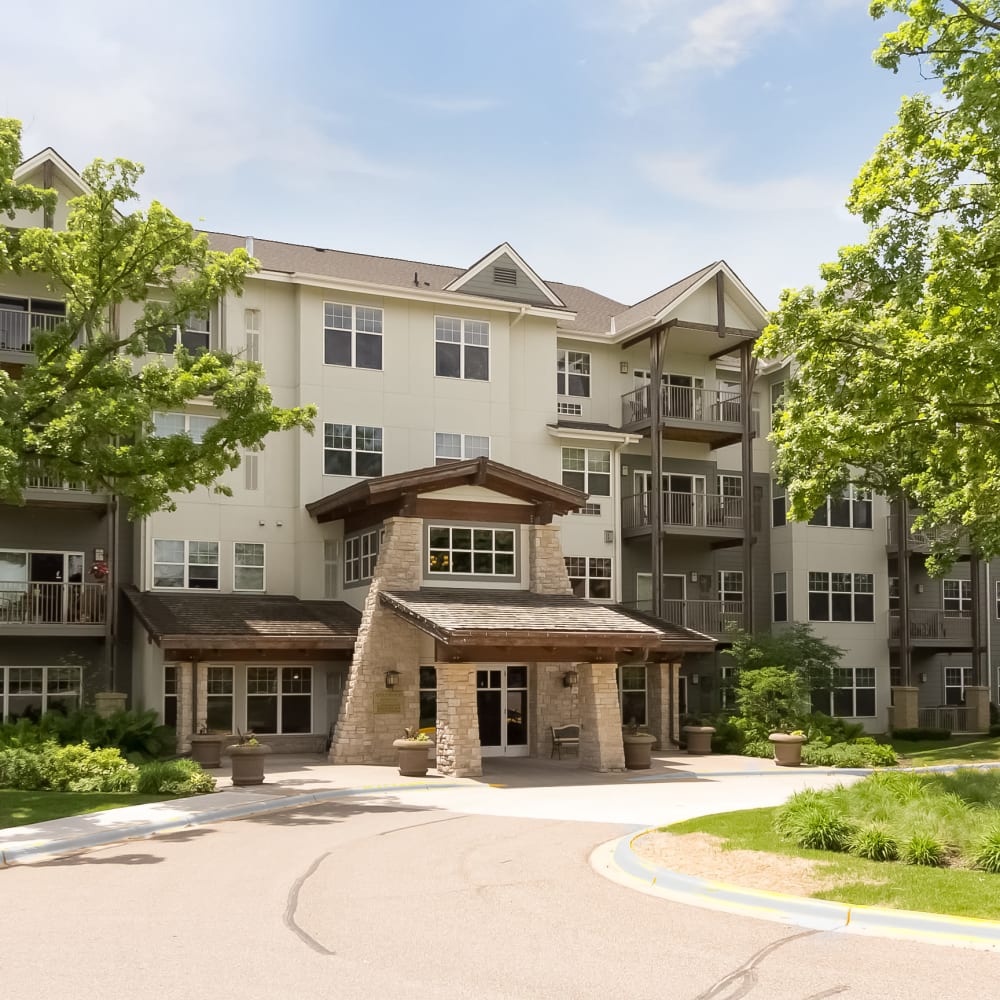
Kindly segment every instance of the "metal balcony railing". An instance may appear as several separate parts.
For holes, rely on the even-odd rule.
[[[662,522],[665,527],[683,527],[741,529],[743,524],[743,498],[739,496],[726,496],[718,494],[699,494],[663,491],[661,495],[662,509]],[[651,506],[654,501],[652,492],[648,491],[623,498],[623,528],[648,527],[652,522]]]
[[[664,600],[661,618],[672,624],[693,629],[709,635],[723,637],[734,629],[743,627],[743,601],[699,600]]]
[[[33,349],[32,337],[35,331],[51,331],[65,321],[65,316],[19,310],[0,306],[0,350],[4,350],[30,353]]]
[[[946,611],[931,609],[910,609],[908,616],[909,625],[908,632],[912,640],[949,640],[967,642],[971,641],[971,617],[968,612]],[[901,617],[898,610],[889,611],[889,635],[891,639],[899,639],[901,632]]]
[[[740,429],[742,404],[739,392],[679,386],[661,386],[661,417],[665,420],[715,424],[734,430]],[[622,424],[643,422],[651,418],[650,385],[643,385],[622,395]]]
[[[934,543],[942,541],[947,542],[957,541],[960,546],[967,546],[967,540],[959,527],[912,530],[917,515],[908,515],[908,526],[910,535],[909,542],[910,549],[918,551],[929,550]],[[892,548],[898,548],[896,517],[890,514],[887,519],[887,531],[888,545]]]
[[[918,725],[922,728],[931,728],[946,729],[954,733],[968,733],[973,732],[974,721],[972,709],[962,706],[938,706],[940,707],[918,708]]]
[[[104,583],[7,583],[0,583],[0,624],[105,624],[107,609],[106,588]]]

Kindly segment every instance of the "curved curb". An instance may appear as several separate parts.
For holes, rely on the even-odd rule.
[[[159,834],[173,833],[200,826],[318,804],[322,802],[346,797],[375,794],[385,794],[396,791],[464,787],[454,783],[419,783],[409,784],[364,786],[265,799],[256,803],[243,803],[188,813],[176,812],[155,820],[120,826],[76,837],[11,846],[0,851],[0,868],[47,858],[57,857],[87,849],[139,839],[147,839]]]
[[[710,780],[721,777],[790,777],[806,775],[815,776],[835,776],[839,775],[866,776],[879,772],[900,773],[949,773],[959,769],[971,769],[988,770],[1000,768],[1000,762],[970,762],[906,767],[879,767],[857,768],[818,766],[754,768],[728,771],[696,771],[636,776],[627,778],[628,782],[657,782]]]
[[[590,862],[596,871],[621,885],[679,903],[823,931],[864,934],[985,950],[1000,950],[1000,922],[903,910],[891,910],[802,897],[742,887],[683,874],[647,863],[636,854],[632,846],[636,839],[658,828],[648,828],[599,846],[591,855]]]

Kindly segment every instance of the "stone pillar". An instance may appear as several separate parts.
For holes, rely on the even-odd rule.
[[[915,728],[919,726],[918,703],[919,688],[909,686],[894,686],[892,690],[893,703],[892,724],[894,729],[902,729]]]
[[[552,752],[551,727],[579,723],[578,685],[567,687],[563,680],[568,671],[579,672],[575,663],[545,663],[533,664],[529,671],[529,709],[531,754],[536,757],[548,758]]]
[[[207,707],[208,687],[207,683],[208,669],[205,664],[195,661],[192,665],[196,712],[195,725],[195,731],[199,733],[207,726]]]
[[[671,744],[673,700],[672,696],[673,678],[670,664],[662,663],[649,663],[646,667],[647,711],[647,730],[658,739],[656,746],[660,749],[669,749]]]
[[[988,686],[968,686],[964,688],[965,698],[965,703],[970,712],[970,724],[973,732],[985,734],[989,732],[990,726],[990,714],[989,710],[990,694]]]
[[[437,769],[440,773],[455,777],[482,776],[482,762],[479,734],[476,685],[476,665],[468,663],[436,663],[437,699],[436,737],[437,745]]]
[[[191,662],[180,662],[175,665],[177,676],[177,751],[182,754],[190,751],[190,738],[194,731],[193,726],[193,671]]]
[[[624,755],[621,716],[615,673],[617,664],[613,663],[582,663],[578,665],[579,679],[579,700],[581,729],[580,752],[580,766],[601,772],[624,770]]]
[[[529,525],[529,589],[532,593],[555,595],[572,595],[572,589],[567,573],[557,524]]]

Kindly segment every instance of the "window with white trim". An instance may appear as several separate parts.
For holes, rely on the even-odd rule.
[[[786,492],[785,487],[774,478],[772,481],[772,527],[777,527],[787,525]]]
[[[191,312],[187,317],[183,326],[167,325],[147,335],[147,347],[150,353],[173,354],[179,341],[191,354],[209,350],[211,346],[211,327],[209,315],[201,316]]]
[[[777,622],[788,622],[788,614],[787,572],[774,572],[772,576],[772,621]]]
[[[564,415],[578,416],[582,415],[582,404],[564,401],[557,401],[557,414]]]
[[[440,432],[435,432],[435,464],[442,464],[452,461],[482,457],[490,457],[490,438],[486,436]]]
[[[312,668],[308,666],[287,667],[247,667],[246,715],[248,728],[251,732],[273,734],[310,733],[312,729]]]
[[[382,370],[383,338],[383,310],[378,308],[326,302],[324,306],[324,362],[328,365],[352,367],[373,370]]]
[[[324,423],[324,475],[364,477],[380,477],[383,473],[383,429],[379,427]]]
[[[611,497],[611,450],[568,447],[562,447],[562,485],[580,490],[590,496]]]
[[[265,543],[257,543],[235,542],[234,547],[234,576],[233,587],[234,591],[244,591],[263,592],[265,588]]]
[[[718,576],[718,599],[723,602],[741,603],[743,599],[743,571],[719,571]]]
[[[232,666],[209,666],[207,670],[206,717],[206,727],[210,733],[230,733],[234,731],[233,715],[234,699],[234,670]]]
[[[888,577],[888,604],[890,612],[894,610],[898,611],[900,607],[900,588],[899,577]]]
[[[743,479],[740,475],[723,474],[717,476],[717,485],[723,523],[729,525],[741,521],[743,513],[742,501],[743,493]]]
[[[591,357],[590,353],[558,348],[557,353],[557,394],[561,396],[580,397],[589,397],[591,393]]]
[[[627,726],[634,724],[642,726],[647,724],[647,702],[646,669],[644,665],[623,665],[616,671],[618,683],[622,723]]]
[[[381,529],[377,528],[366,532],[346,538],[344,542],[344,584],[355,584],[372,578],[377,562],[381,539]]]
[[[245,340],[245,360],[259,363],[261,359],[261,311],[257,309],[244,309]]]
[[[565,557],[566,570],[575,596],[600,600],[610,600],[612,596],[612,559],[604,557],[572,557]]]
[[[870,529],[873,527],[873,506],[871,491],[860,489],[851,484],[839,497],[828,497],[825,503],[819,507],[808,524],[816,526]]]
[[[874,574],[817,572],[809,571],[809,621],[874,622]]]
[[[512,529],[477,528],[440,526],[431,525],[428,529],[428,570],[430,574],[469,574],[495,576],[515,576],[515,546],[516,532]]]
[[[0,719],[9,723],[21,718],[35,718],[49,711],[58,711],[67,714],[80,708],[82,699],[82,676],[80,667],[50,666],[21,667],[17,666],[1,666],[0,671]]]
[[[198,589],[219,589],[219,542],[153,539],[153,588]]]
[[[946,667],[944,672],[945,678],[944,690],[945,694],[945,705],[965,705],[965,689],[972,685],[972,667]]]
[[[724,711],[736,711],[738,707],[736,692],[739,676],[739,668],[735,666],[721,666],[721,706]]]
[[[174,412],[167,412],[155,411],[153,415],[153,436],[160,438],[183,434],[187,435],[196,443],[202,443],[206,432],[213,426],[218,423],[219,418],[214,416],[206,416]]]
[[[482,321],[436,316],[435,321],[435,372],[436,376],[461,379],[488,381],[490,376],[490,323]]]
[[[942,583],[942,606],[946,617],[970,617],[972,612],[972,591],[971,580],[957,579],[944,579]]]
[[[874,717],[876,713],[876,668],[866,667],[839,667],[834,670],[834,686],[832,691],[814,692],[812,699],[813,709],[839,718],[859,718]]]

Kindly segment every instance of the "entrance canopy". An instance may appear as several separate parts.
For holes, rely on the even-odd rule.
[[[380,601],[386,607],[435,639],[437,662],[474,662],[507,661],[512,655],[535,662],[597,662],[676,661],[683,653],[708,652],[715,650],[715,640],[689,629],[657,622],[616,606],[599,605],[573,596],[536,594],[531,592],[472,589],[431,589],[407,592],[381,592]]]

